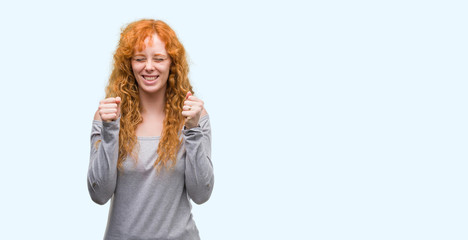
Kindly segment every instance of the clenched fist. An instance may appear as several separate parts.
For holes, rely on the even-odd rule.
[[[111,97],[100,101],[99,109],[99,113],[102,120],[103,121],[108,122],[116,120],[120,115],[120,106],[121,100],[120,96],[115,98]]]
[[[187,93],[183,108],[182,114],[185,118],[186,116],[185,127],[188,129],[198,126],[198,123],[202,112],[204,107],[204,102],[196,97],[192,95],[191,91],[187,92]]]

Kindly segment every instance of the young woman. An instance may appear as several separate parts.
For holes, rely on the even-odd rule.
[[[130,24],[122,31],[117,49],[114,55],[114,65],[106,90],[106,99],[101,100],[92,125],[90,162],[87,179],[89,192],[93,201],[102,205],[112,198],[106,231],[103,239],[199,239],[199,232],[192,217],[189,199],[198,204],[206,202],[212,193],[214,178],[211,158],[211,131],[209,119],[202,100],[194,96],[188,77],[188,67],[185,50],[172,29],[164,21],[145,19]]]

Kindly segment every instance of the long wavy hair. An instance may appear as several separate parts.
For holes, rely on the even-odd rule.
[[[131,60],[135,50],[142,51],[145,47],[144,41],[148,36],[151,40],[153,34],[157,34],[165,44],[165,48],[171,60],[171,64],[165,94],[165,118],[163,124],[163,129],[157,150],[158,156],[153,165],[159,172],[162,166],[169,168],[175,167],[178,151],[181,145],[181,140],[180,136],[182,128],[185,122],[185,118],[181,114],[186,93],[193,90],[188,78],[189,68],[186,55],[186,51],[173,30],[164,22],[160,20],[144,19],[131,23],[122,29],[118,46],[113,57],[113,67],[106,90],[106,98],[121,96],[121,111],[119,141],[118,169],[122,170],[123,163],[129,154],[137,163],[138,159],[139,144],[137,140],[136,131],[137,126],[143,121],[139,96],[139,88],[132,69]],[[170,165],[167,163],[171,161]]]

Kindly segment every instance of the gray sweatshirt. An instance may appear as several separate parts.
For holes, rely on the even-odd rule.
[[[117,164],[119,141],[120,118],[114,121],[106,122],[94,120],[92,126],[90,160],[87,178],[89,192],[93,201],[102,205],[112,198],[104,240],[142,239],[149,240],[189,239],[193,240],[200,239],[198,230],[192,217],[190,199],[197,204],[202,204],[208,200],[212,192],[214,181],[213,168],[211,160],[211,129],[208,114],[200,118],[198,127],[182,130],[182,145],[178,153],[176,165],[172,171],[162,167],[159,173],[153,168],[153,164],[157,157],[157,148],[160,137],[137,137],[140,145],[138,163],[128,155],[123,164],[123,173],[117,169]],[[95,142],[100,139],[102,140],[96,150]]]

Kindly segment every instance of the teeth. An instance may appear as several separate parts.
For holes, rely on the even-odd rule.
[[[143,77],[147,80],[154,80],[158,77],[157,76],[155,77]]]

